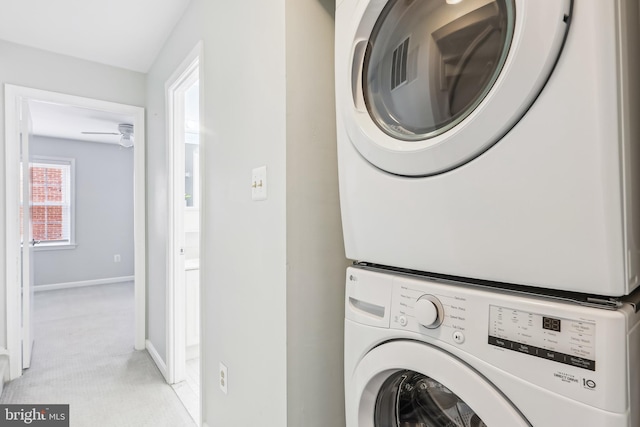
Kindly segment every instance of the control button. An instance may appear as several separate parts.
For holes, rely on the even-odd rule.
[[[430,329],[436,329],[442,322],[444,315],[443,307],[439,300],[434,295],[423,295],[416,301],[415,308],[416,319],[417,319],[420,325]]]
[[[457,344],[461,344],[464,343],[465,339],[465,338],[464,334],[460,331],[455,331],[453,334],[453,339]]]
[[[407,324],[407,320],[405,316],[400,316],[399,318],[399,322],[401,326],[406,326]]]

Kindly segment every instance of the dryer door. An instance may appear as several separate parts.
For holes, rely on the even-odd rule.
[[[337,21],[336,66],[339,110],[351,142],[368,161],[384,171],[407,176],[426,176],[450,170],[475,158],[499,140],[524,114],[544,86],[558,58],[568,27],[572,0],[371,0],[365,1],[348,0],[337,13],[354,15]]]
[[[353,383],[360,387],[354,395],[358,400],[358,427],[453,426],[458,427],[531,426],[522,415],[486,378],[453,356],[426,344],[409,341],[396,341],[381,345],[368,353],[357,367]]]

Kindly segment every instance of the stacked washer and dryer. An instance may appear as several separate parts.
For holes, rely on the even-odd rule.
[[[357,262],[347,272],[345,335],[345,388],[347,427],[505,426],[577,426],[640,427],[640,268],[640,11],[638,0],[336,0],[336,88],[340,193],[346,255]]]

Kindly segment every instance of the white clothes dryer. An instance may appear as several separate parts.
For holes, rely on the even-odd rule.
[[[345,336],[346,427],[407,427],[430,426],[471,427],[550,427],[583,426],[631,427],[640,426],[640,317],[634,302],[621,302],[614,310],[583,306],[576,303],[457,283],[443,283],[426,278],[384,273],[358,268],[348,268],[347,275]]]
[[[640,54],[640,13],[637,0],[339,0],[336,12],[336,92],[340,193],[346,253],[349,258],[369,263],[461,277],[608,296],[628,295],[637,287],[640,258],[640,130]]]

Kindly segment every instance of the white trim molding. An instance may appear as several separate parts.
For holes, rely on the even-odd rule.
[[[151,341],[146,339],[146,348],[149,354],[153,360],[166,381],[168,381],[167,368],[165,363]]]
[[[182,134],[176,124],[179,120],[184,120],[183,113],[176,106],[176,98],[188,83],[196,80],[200,81],[199,97],[200,107],[199,111],[201,124],[203,113],[203,89],[202,80],[203,42],[199,41],[165,83],[166,135],[168,183],[168,204],[167,208],[169,236],[167,244],[166,317],[166,337],[168,380],[168,384],[174,384],[185,379],[186,348],[185,327],[186,310],[185,304],[184,267],[184,255],[180,255],[181,242],[179,237],[184,235],[183,221],[184,199],[184,172],[181,177],[176,171],[175,165],[181,158],[176,147]],[[204,158],[201,152],[200,161]]]
[[[135,277],[136,276],[127,276],[99,279],[70,282],[56,283],[52,284],[36,285],[34,287],[34,292],[40,292],[79,287],[102,285],[119,283],[128,282],[133,282]]]

